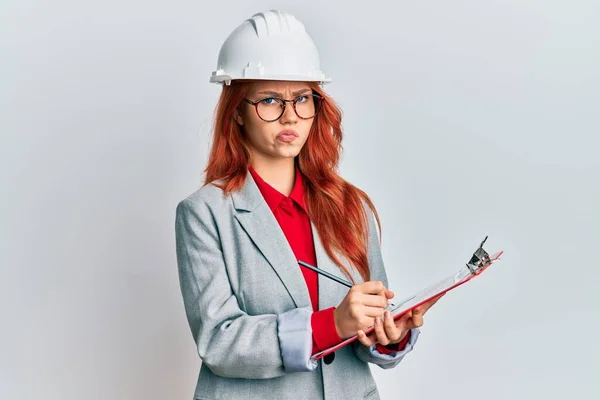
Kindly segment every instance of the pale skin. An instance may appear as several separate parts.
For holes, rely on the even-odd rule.
[[[247,141],[253,157],[252,166],[265,181],[284,195],[289,196],[294,185],[295,174],[294,167],[294,159],[300,152],[308,137],[314,119],[302,119],[298,117],[290,103],[288,103],[281,118],[273,122],[267,122],[260,119],[252,105],[244,102],[240,106],[240,112],[235,111],[234,120],[245,129]],[[388,300],[394,297],[394,293],[386,288],[381,281],[370,281],[354,285],[333,313],[338,334],[343,340],[356,334],[360,342],[367,346],[378,343],[382,345],[394,344],[400,342],[410,330],[423,325],[423,316],[442,296],[437,297],[421,305],[394,321],[386,310]],[[253,81],[250,90],[246,98],[255,101],[273,96],[291,100],[305,93],[311,93],[310,87],[305,82],[285,81],[265,81]],[[298,137],[292,142],[286,143],[277,139],[277,135],[284,129],[292,129],[298,133]],[[374,325],[374,331],[366,336],[363,331]]]
[[[291,193],[293,187],[295,175],[294,170],[294,159],[300,152],[308,137],[314,119],[302,119],[297,116],[291,104],[287,104],[285,111],[279,120],[272,122],[266,122],[259,118],[254,107],[244,101],[241,105],[241,113],[236,112],[234,117],[237,123],[244,127],[253,159],[252,166],[264,180],[276,189],[287,196]],[[246,98],[254,101],[270,97],[270,95],[263,92],[274,92],[279,94],[275,97],[286,99],[295,99],[294,93],[311,93],[310,87],[305,82],[283,81],[254,81]],[[292,142],[286,143],[277,139],[277,135],[284,129],[292,129],[298,133],[298,137]]]
[[[423,316],[444,294],[438,296],[422,304],[394,320],[389,311],[385,311],[388,299],[394,298],[394,293],[386,288],[381,281],[370,281],[354,285],[341,303],[335,310],[336,327],[341,338],[346,338],[357,334],[359,340],[363,345],[369,346],[374,344],[389,345],[398,343],[403,340],[411,329],[421,327],[423,323]],[[374,325],[374,330],[366,336],[364,330]],[[342,316],[338,322],[339,313],[350,317]]]

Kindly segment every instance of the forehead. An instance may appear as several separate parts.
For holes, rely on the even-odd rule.
[[[253,93],[257,93],[265,91],[275,92],[283,94],[287,94],[298,91],[304,89],[310,90],[310,86],[306,82],[290,81],[274,81],[267,80],[263,81],[254,81],[249,92]]]

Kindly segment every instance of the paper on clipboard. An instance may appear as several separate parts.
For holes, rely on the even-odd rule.
[[[480,274],[492,264],[500,259],[503,251],[498,252],[491,256],[487,255],[481,247],[477,250],[482,252],[484,256],[483,261],[478,267],[474,267],[471,263],[452,275],[396,303],[388,308],[395,320],[407,312],[441,294],[449,291],[469,281]],[[315,354],[310,359],[315,361],[341,348],[358,339],[357,335],[348,338],[336,345]],[[364,331],[367,335],[374,329],[374,325]],[[475,252],[474,258],[482,253]]]

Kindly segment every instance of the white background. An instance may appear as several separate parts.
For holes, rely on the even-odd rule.
[[[383,399],[596,399],[600,397],[599,305],[600,191],[600,3],[593,1],[512,0],[403,2],[288,1],[102,1],[3,1],[0,11],[0,177],[3,189],[0,204],[0,399],[191,399],[199,366],[179,291],[174,244],[175,204],[200,186],[208,152],[213,110],[220,88],[208,83],[221,43],[244,19],[259,11],[277,7],[301,19],[320,49],[323,69],[334,81],[326,89],[344,110],[345,139],[341,175],[371,195],[382,217],[384,256],[392,289],[400,298],[461,268],[486,234],[488,251],[505,250],[505,258],[467,286],[449,294],[427,314],[418,347],[395,370],[372,368]]]

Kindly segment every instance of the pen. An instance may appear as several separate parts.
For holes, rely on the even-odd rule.
[[[353,286],[350,282],[344,280],[334,275],[327,272],[328,271],[320,270],[320,269],[300,260],[299,259],[298,263],[310,269],[331,279],[337,282],[350,288]]]
[[[326,271],[322,270],[303,261],[299,260],[298,259],[298,263],[303,266],[312,270],[320,274],[341,284],[350,288],[353,286],[350,282],[344,280]],[[389,303],[391,304],[387,307],[394,307],[394,303]]]

